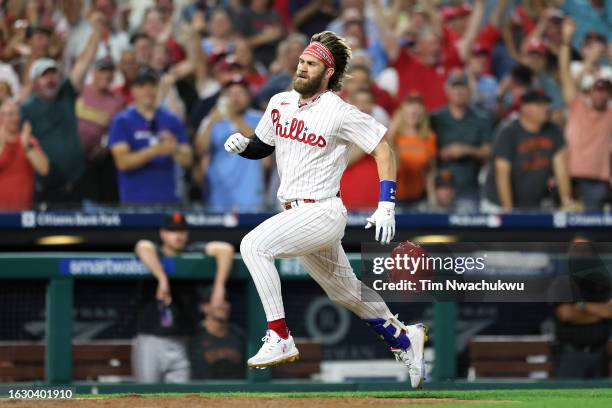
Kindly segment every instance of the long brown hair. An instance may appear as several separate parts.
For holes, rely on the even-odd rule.
[[[325,45],[330,51],[334,59],[335,69],[334,67],[334,72],[329,81],[328,88],[334,91],[341,91],[343,79],[345,75],[347,66],[351,56],[351,51],[350,47],[344,38],[340,37],[335,33],[330,31],[324,31],[311,36],[311,42],[319,42]]]
[[[431,133],[431,129],[429,117],[426,111],[422,97],[419,95],[413,95],[409,94],[405,98],[400,106],[394,112],[391,124],[391,130],[393,135],[406,134],[408,131],[408,126],[402,110],[403,106],[410,104],[419,104],[423,109],[423,114],[419,124],[417,126],[417,136],[422,139],[424,139]]]

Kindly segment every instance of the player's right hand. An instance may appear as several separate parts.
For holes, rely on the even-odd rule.
[[[247,147],[250,141],[250,139],[244,136],[240,133],[235,133],[229,136],[224,145],[225,150],[229,153],[242,153]]]
[[[375,239],[382,244],[389,244],[395,235],[395,222],[394,203],[385,201],[381,201],[373,215],[368,218],[365,228],[368,229],[374,226],[376,227],[375,232]]]

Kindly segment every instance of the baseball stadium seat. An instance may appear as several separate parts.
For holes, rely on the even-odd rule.
[[[309,379],[314,375],[320,373],[320,368],[322,357],[322,350],[320,342],[314,342],[302,339],[296,339],[296,346],[300,352],[300,359],[294,363],[278,365],[272,368],[272,378],[296,378]]]
[[[85,343],[73,343],[73,379],[78,380],[96,380],[104,376],[114,376],[127,377],[131,375],[131,345],[129,341],[123,340],[119,341],[89,341]],[[0,342],[0,382],[28,381],[45,379],[45,347],[44,343],[20,342]]]
[[[474,378],[485,377],[525,377],[550,378],[553,368],[551,354],[551,338],[547,336],[476,336],[469,341],[470,367],[470,376]]]
[[[131,367],[131,342],[127,340],[107,341],[91,341],[73,344],[73,379],[78,380],[98,380],[102,377],[110,376],[117,377],[128,377],[132,376]],[[38,342],[0,342],[0,383],[4,382],[27,381],[41,380],[45,378],[45,344]],[[298,340],[296,344],[300,351],[300,360],[294,363],[281,365],[273,368],[272,373],[273,378],[309,378],[313,375],[319,373],[322,354],[320,343],[315,342]]]
[[[489,377],[502,377],[551,378],[553,373],[552,338],[548,336],[476,336],[469,341],[470,366],[468,377],[471,379]],[[609,373],[612,377],[612,338],[607,342],[607,349],[609,361]]]

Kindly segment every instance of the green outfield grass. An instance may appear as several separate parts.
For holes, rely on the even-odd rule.
[[[543,389],[541,390],[513,390],[421,391],[395,392],[321,392],[299,393],[202,393],[201,396],[210,397],[228,397],[232,398],[249,397],[307,398],[316,397],[320,398],[349,397],[357,398],[362,397],[387,398],[433,398],[437,399],[446,398],[465,400],[470,400],[462,403],[440,404],[431,405],[437,407],[471,407],[490,408],[510,407],[533,408],[537,407],[564,408],[612,408],[612,389],[563,389],[557,390]],[[178,397],[186,394],[175,393],[157,394],[137,394],[147,397]],[[136,394],[108,394],[103,397],[113,397],[132,396]],[[398,407],[412,407],[415,405],[398,403]],[[478,402],[479,400],[498,401],[489,403]],[[87,397],[93,396],[98,398],[103,395],[81,395]],[[286,408],[291,408],[290,400]]]

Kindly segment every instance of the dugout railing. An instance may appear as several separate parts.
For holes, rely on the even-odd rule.
[[[0,281],[15,279],[46,279],[45,380],[48,384],[72,383],[73,352],[72,347],[72,312],[74,305],[75,279],[153,279],[151,274],[137,260],[132,254],[118,253],[0,253]],[[433,380],[454,379],[456,370],[455,351],[455,333],[456,305],[452,302],[437,302],[434,306],[433,330],[437,339],[434,344],[435,360],[433,371]],[[247,355],[253,355],[260,347],[261,331],[266,324],[265,318],[256,289],[244,264],[238,255],[230,279],[246,281],[246,321]],[[199,254],[193,254],[164,260],[170,279],[213,280],[216,261]],[[277,267],[283,280],[296,281],[311,280],[306,273],[289,260],[277,260]],[[246,380],[253,383],[267,382],[271,380],[271,370],[256,370],[246,369]],[[356,272],[360,269],[359,256],[350,256],[350,261]]]

